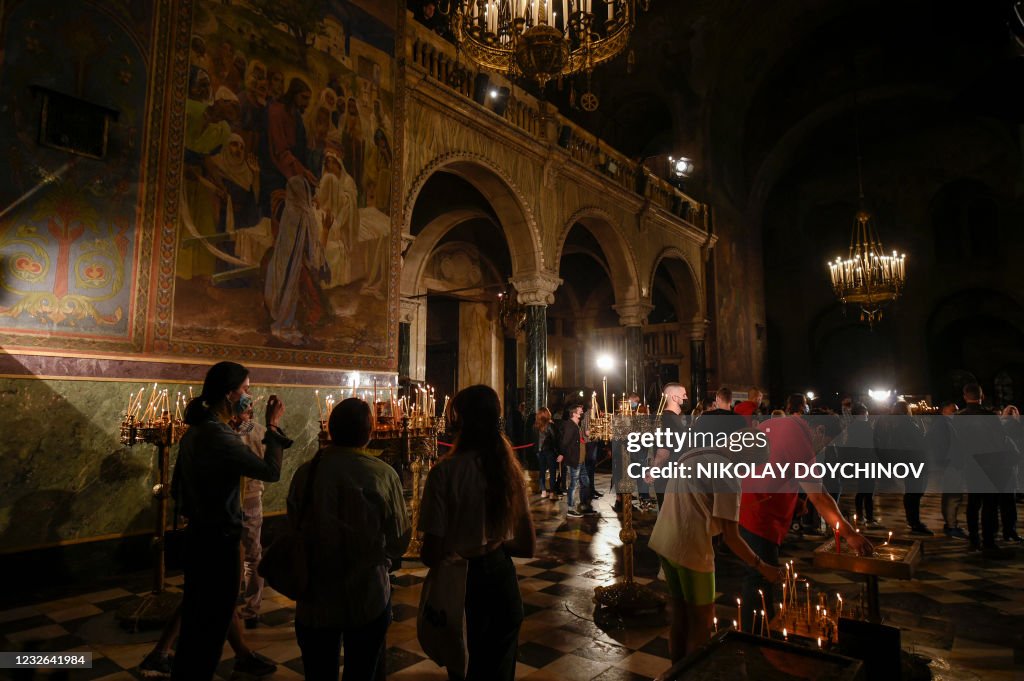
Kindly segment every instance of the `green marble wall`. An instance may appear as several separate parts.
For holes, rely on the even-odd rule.
[[[117,430],[131,392],[144,384],[112,381],[0,378],[0,407],[4,436],[0,445],[0,554],[43,546],[145,532],[152,527],[154,517],[151,490],[157,475],[156,448],[151,445],[121,446]],[[317,408],[312,388],[254,386],[253,392],[261,408],[271,391],[285,401],[286,411],[282,425],[296,444],[286,452],[281,482],[267,485],[264,502],[266,512],[284,511],[288,483],[297,466],[315,453]],[[187,392],[187,384],[160,383],[174,395],[178,391]]]

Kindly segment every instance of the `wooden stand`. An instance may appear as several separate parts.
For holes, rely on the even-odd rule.
[[[175,424],[168,419],[168,423],[152,428],[129,428],[128,445],[132,446],[137,441],[155,444],[157,448],[158,481],[153,490],[156,520],[151,543],[153,566],[152,592],[126,603],[116,612],[116,618],[127,628],[134,632],[143,629],[162,627],[174,614],[180,605],[182,594],[178,592],[167,592],[165,587],[166,573],[165,559],[166,555],[166,532],[170,494],[169,483],[170,447],[179,438],[180,430],[175,429]]]

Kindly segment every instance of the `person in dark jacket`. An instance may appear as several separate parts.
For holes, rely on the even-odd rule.
[[[850,420],[847,428],[845,440],[840,452],[840,458],[844,461],[851,461],[858,464],[869,464],[877,461],[874,448],[874,437],[871,424],[868,420],[869,412],[865,404],[857,403],[850,408]],[[867,528],[877,527],[878,523],[874,516],[873,498],[877,482],[872,478],[865,478],[856,481],[855,512]]]
[[[905,491],[903,498],[906,521],[911,530],[911,534],[930,536],[935,534],[925,526],[920,518],[920,502],[927,484],[927,463],[925,453],[924,433],[916,420],[912,418],[909,405],[901,400],[892,405],[889,416],[879,419],[875,427],[875,444],[880,460],[894,463],[901,462],[912,464],[923,463],[924,467],[921,477],[916,479],[908,477],[905,482]]]
[[[533,426],[535,444],[539,465],[539,487],[541,491],[541,499],[549,498],[557,501],[560,497],[557,490],[556,473],[557,468],[564,459],[557,451],[557,433],[552,421],[552,414],[546,407],[542,407],[537,411]]]
[[[987,557],[1002,558],[1003,551],[996,545],[995,536],[998,525],[999,493],[1008,482],[1011,453],[1015,449],[1003,431],[995,413],[983,405],[984,393],[976,382],[964,386],[963,395],[966,406],[955,414],[954,420],[957,454],[964,462],[964,480],[968,493],[967,518],[970,552],[983,551]]]
[[[589,480],[585,463],[586,449],[580,425],[584,409],[582,405],[575,403],[566,408],[567,418],[563,419],[559,435],[559,454],[563,455],[567,468],[568,482],[567,500],[568,506],[567,515],[572,518],[594,513],[590,503]],[[577,510],[575,494],[579,490],[579,507]]]
[[[285,404],[274,395],[269,396],[266,412],[265,459],[257,457],[229,425],[235,405],[249,389],[248,369],[237,363],[221,361],[208,371],[201,394],[188,404],[184,419],[189,426],[180,443],[172,488],[181,512],[189,521],[185,531],[184,590],[181,631],[172,674],[172,680],[203,681],[213,679],[234,611],[241,577],[240,540],[243,529],[240,490],[241,476],[268,482],[279,481],[283,451],[292,444],[279,427]]]

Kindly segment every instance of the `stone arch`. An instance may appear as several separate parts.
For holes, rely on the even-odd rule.
[[[452,152],[436,157],[422,168],[410,185],[405,200],[403,234],[410,234],[413,209],[421,191],[430,177],[440,171],[452,173],[470,183],[488,202],[498,218],[499,225],[506,239],[511,259],[513,275],[544,270],[544,258],[539,227],[529,203],[511,176],[503,169],[485,156],[468,152]]]
[[[652,263],[647,284],[648,290],[653,296],[653,291],[658,268],[665,262],[670,277],[675,285],[677,292],[693,291],[693,295],[681,300],[678,308],[678,316],[680,321],[688,321],[705,318],[704,292],[701,280],[697,275],[697,271],[683,252],[676,247],[667,247],[656,256]]]
[[[464,222],[475,219],[494,220],[487,212],[476,208],[461,208],[441,215],[430,221],[420,232],[404,257],[400,281],[400,291],[402,296],[411,296],[420,293],[419,288],[423,273],[436,246],[448,232]]]
[[[640,279],[637,266],[635,253],[632,246],[617,227],[617,222],[609,212],[596,206],[587,206],[576,211],[564,224],[557,241],[555,256],[553,261],[557,266],[561,261],[566,242],[572,229],[578,224],[587,229],[599,243],[609,267],[614,298],[617,304],[637,300],[642,297],[639,288]]]

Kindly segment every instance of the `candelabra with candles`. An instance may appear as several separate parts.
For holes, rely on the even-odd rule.
[[[130,447],[142,443],[156,445],[158,482],[153,487],[156,519],[151,545],[153,554],[153,582],[150,594],[124,604],[116,614],[117,619],[133,630],[161,626],[174,614],[180,602],[181,594],[165,591],[165,578],[166,530],[168,518],[170,447],[179,441],[188,427],[182,419],[187,400],[181,393],[177,393],[172,415],[168,389],[160,389],[154,382],[147,399],[145,395],[146,387],[129,394],[128,403],[119,430],[121,443]]]
[[[622,542],[623,556],[623,580],[612,585],[595,587],[594,601],[599,607],[617,615],[634,615],[656,612],[664,608],[665,602],[659,595],[634,580],[634,547],[637,537],[633,524],[632,513],[633,509],[632,500],[636,487],[635,480],[624,474],[618,483],[616,491],[623,515],[619,537]],[[627,398],[617,405],[616,414],[605,414],[601,421],[602,427],[607,429],[607,439],[623,443],[629,433],[649,430],[651,417],[645,414],[637,414],[630,406]],[[619,448],[621,457],[629,457],[624,446]],[[628,461],[620,461],[620,470],[625,471]],[[596,397],[592,401],[592,409],[596,409]]]

